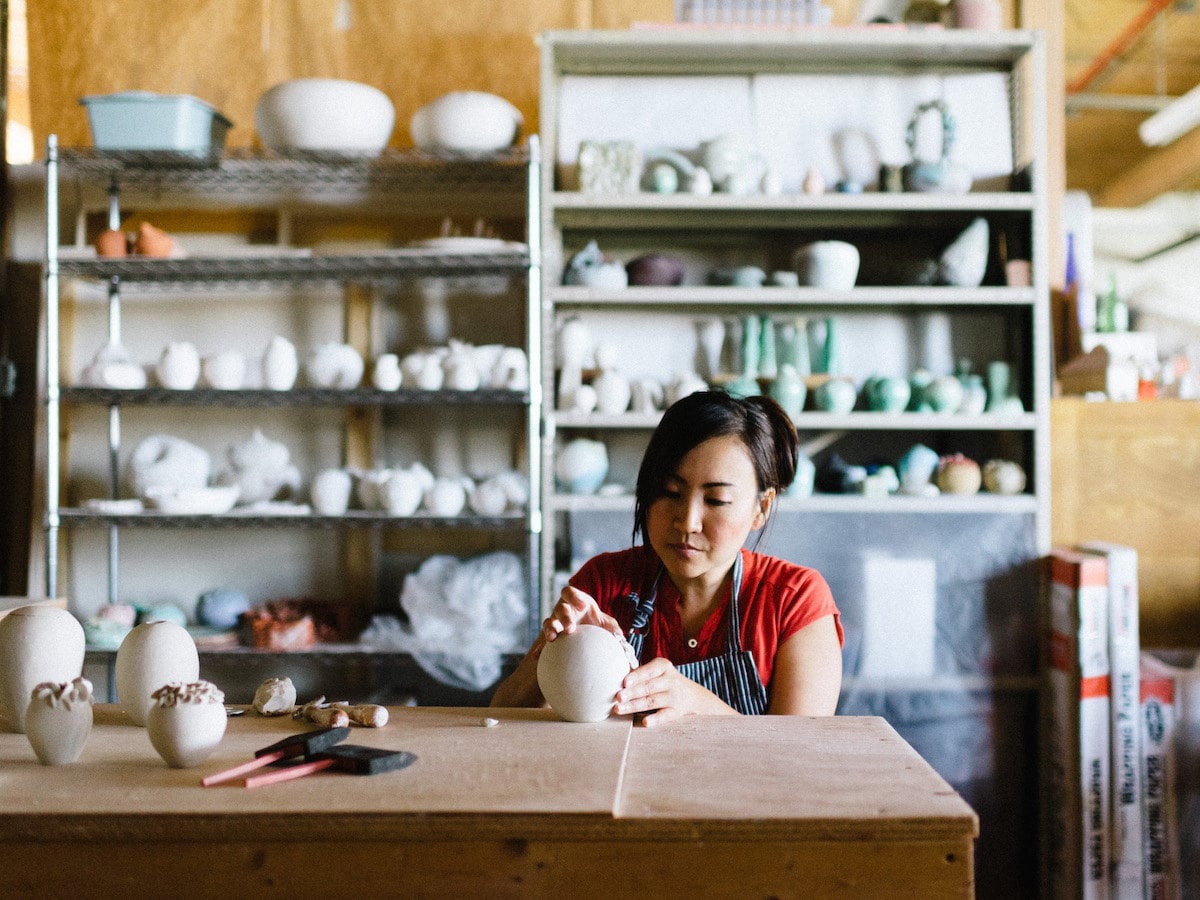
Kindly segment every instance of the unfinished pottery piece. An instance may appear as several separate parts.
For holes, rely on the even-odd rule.
[[[40,763],[49,766],[68,765],[79,759],[93,723],[93,686],[86,678],[78,677],[70,682],[44,682],[33,688],[25,719],[26,734]]]
[[[860,252],[854,245],[843,241],[819,241],[798,247],[793,254],[793,266],[802,285],[832,290],[851,290],[856,282],[860,264]]]
[[[262,360],[262,378],[263,386],[270,390],[286,391],[292,389],[297,378],[299,367],[298,354],[295,346],[286,338],[277,335],[270,340]]]
[[[236,485],[240,492],[238,501],[244,505],[277,499],[282,493],[298,491],[301,480],[298,468],[290,463],[290,452],[283,443],[267,439],[260,429],[255,429],[250,438],[231,445],[227,451],[230,469],[220,475],[220,480],[223,484]]]
[[[385,353],[376,358],[371,375],[372,384],[377,390],[388,391],[397,391],[403,383],[403,377],[399,357],[392,353]]]
[[[224,706],[224,694],[208,681],[191,681],[184,683],[173,682],[156,689],[151,696],[153,704],[148,711],[146,725],[151,744],[168,765],[173,768],[188,768],[203,762],[218,746],[226,730],[227,718]]]
[[[601,441],[579,438],[575,438],[567,443],[558,455],[555,465],[555,475],[561,488],[572,494],[594,494],[603,482],[607,474],[609,465],[606,445]]]
[[[146,438],[135,447],[131,456],[130,465],[134,494],[145,499],[153,489],[178,491],[205,487],[210,473],[210,456],[205,450],[182,439],[159,433]]]
[[[523,121],[523,116],[513,104],[498,95],[477,91],[456,91],[445,94],[418,109],[409,122],[415,146],[430,152],[446,151],[470,154],[494,153],[511,146]]]
[[[978,492],[982,482],[981,470],[977,463],[960,453],[943,456],[939,462],[937,477],[938,488],[944,493],[970,495]]]
[[[172,342],[163,350],[155,370],[156,379],[162,387],[173,390],[189,390],[195,387],[201,375],[201,361],[197,348],[189,342]]]
[[[205,357],[202,363],[202,372],[205,382],[209,387],[220,390],[239,390],[245,385],[246,363],[245,358],[239,351],[227,350]]]
[[[989,245],[989,227],[986,220],[979,216],[968,226],[942,254],[939,263],[939,283],[961,287],[977,287],[982,283],[987,269]]]
[[[344,514],[348,510],[352,487],[351,475],[344,469],[332,468],[323,470],[314,476],[310,488],[310,499],[315,512],[320,515],[335,516]]]
[[[348,344],[333,342],[317,345],[305,362],[305,374],[312,387],[327,389],[349,390],[358,387],[362,378],[365,366],[363,358],[355,348]]]
[[[597,722],[607,718],[613,712],[614,696],[633,667],[623,641],[604,628],[580,624],[574,632],[561,634],[543,647],[537,666],[538,684],[546,700],[558,715],[566,721],[579,722]]]
[[[98,350],[89,366],[85,368],[81,374],[82,383],[91,386],[124,389],[140,389],[146,387],[147,381],[146,373],[143,367],[133,362],[125,348],[120,343],[107,343]]]
[[[115,679],[118,701],[135,725],[145,725],[149,711],[153,703],[152,694],[164,685],[175,682],[191,682],[196,680],[199,674],[198,652],[191,636],[183,627],[171,622],[157,621],[138,625],[126,636],[118,650],[115,665]]]
[[[20,733],[24,732],[26,711],[34,688],[44,682],[62,683],[71,681],[81,674],[84,658],[85,638],[82,626],[71,613],[58,607],[30,605],[16,608],[0,620],[0,724],[5,730]]]
[[[1025,470],[1017,463],[1009,460],[993,459],[986,462],[982,470],[982,476],[985,489],[989,492],[1004,495],[1014,495],[1024,492],[1027,480]]]

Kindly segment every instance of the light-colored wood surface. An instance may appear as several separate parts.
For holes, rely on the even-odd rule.
[[[626,719],[592,724],[559,723],[548,711],[394,708],[385,729],[354,729],[351,741],[413,751],[419,759],[408,769],[369,778],[327,773],[251,791],[236,785],[201,789],[199,777],[247,759],[252,751],[298,729],[293,722],[234,717],[219,751],[195,769],[169,770],[154,754],[144,730],[127,724],[117,708],[102,705],[82,760],[71,767],[39,767],[23,735],[0,734],[0,859],[0,896],[144,896],[150,880],[165,894],[207,897],[294,894],[301,896],[796,896],[972,896],[975,815],[881,718],[701,718],[660,730],[632,728]],[[722,802],[697,803],[697,780],[711,781]],[[871,803],[861,780],[880,787]],[[501,720],[493,729],[479,724],[485,714]]]
[[[882,718],[813,719],[800,729],[787,716],[679,720],[662,728],[637,729],[631,744],[617,814],[629,818],[804,819],[823,822],[829,830],[862,829],[860,834],[893,828],[927,833],[929,837],[956,834],[978,827],[974,812]]]
[[[1134,546],[1139,552],[1140,633],[1144,647],[1200,647],[1200,402],[1167,400],[1135,403],[1089,403],[1079,398],[1059,398],[1052,402],[1052,540],[1057,544],[1074,544],[1084,540],[1106,540]]]
[[[392,710],[390,725],[380,729],[355,728],[348,742],[415,753],[418,761],[404,770],[367,777],[327,773],[255,790],[245,790],[239,781],[201,789],[200,778],[252,759],[254,751],[307,728],[289,718],[264,718],[251,713],[230,719],[221,747],[201,765],[190,769],[169,769],[150,744],[146,729],[132,725],[121,708],[101,703],[96,709],[96,725],[78,764],[49,769],[38,764],[24,735],[0,734],[0,805],[8,815],[58,813],[131,815],[171,814],[194,815],[234,813],[241,817],[261,813],[531,813],[611,815],[630,730],[629,721],[617,719],[583,725],[558,721],[550,711],[417,708]],[[487,714],[499,719],[500,725],[489,728],[480,723]]]

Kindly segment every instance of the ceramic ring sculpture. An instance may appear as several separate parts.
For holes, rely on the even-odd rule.
[[[574,632],[561,634],[543,648],[537,665],[537,680],[544,697],[557,714],[565,720],[576,722],[596,722],[607,718],[612,711],[615,695],[632,666],[622,641],[604,628],[592,625],[580,625]]]

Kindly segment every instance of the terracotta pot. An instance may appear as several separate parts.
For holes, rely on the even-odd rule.
[[[98,256],[108,258],[118,258],[125,257],[128,251],[126,234],[118,229],[108,229],[99,234],[95,242],[96,251]]]

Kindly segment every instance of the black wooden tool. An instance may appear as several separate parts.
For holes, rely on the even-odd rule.
[[[274,771],[246,778],[245,785],[248,789],[300,778],[327,769],[361,775],[379,774],[407,767],[418,758],[408,751],[396,751],[359,745],[343,744],[326,750],[309,754],[306,761],[280,768]]]
[[[315,753],[327,750],[349,737],[350,731],[349,727],[331,727],[295,734],[276,742],[255,752],[255,759],[229,769],[207,776],[201,780],[202,786],[209,786],[236,778],[246,773],[282,760],[300,756],[309,758]]]

